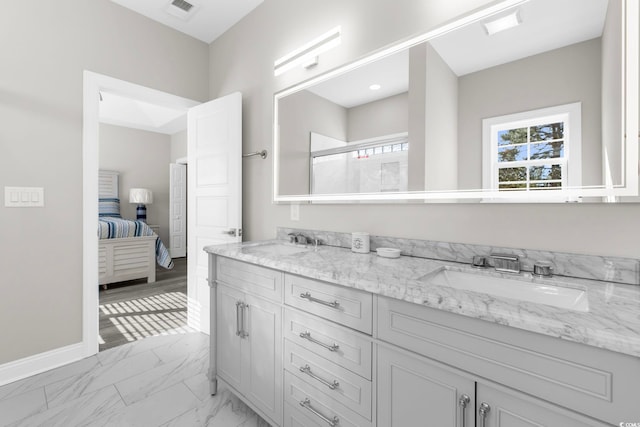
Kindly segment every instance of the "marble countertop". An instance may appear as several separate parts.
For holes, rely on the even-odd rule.
[[[548,305],[495,296],[484,293],[431,284],[423,277],[445,266],[456,269],[467,268],[464,264],[408,256],[392,259],[379,257],[375,252],[360,254],[341,247],[323,246],[289,254],[278,253],[277,246],[290,244],[277,240],[256,242],[247,242],[204,247],[207,252],[295,274],[414,303],[454,313],[626,354],[640,358],[640,286],[629,285],[593,280],[555,276],[551,279],[537,279],[526,273],[521,274],[521,278],[537,284],[557,284],[587,290],[589,309],[585,312],[569,310]]]

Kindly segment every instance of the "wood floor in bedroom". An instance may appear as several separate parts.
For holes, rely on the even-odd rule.
[[[187,326],[187,275],[186,258],[174,259],[174,267],[171,271],[158,267],[156,273],[156,282],[149,284],[143,279],[124,282],[108,285],[107,291],[100,288],[99,297],[99,347],[101,351],[152,336],[192,332],[193,330]]]

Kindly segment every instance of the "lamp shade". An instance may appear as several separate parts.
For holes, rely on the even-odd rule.
[[[153,204],[153,194],[151,190],[143,188],[131,188],[129,192],[129,203],[146,204]]]

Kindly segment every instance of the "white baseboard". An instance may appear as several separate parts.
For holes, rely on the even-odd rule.
[[[52,350],[0,365],[0,386],[59,367],[86,357],[86,348],[83,342],[63,347]]]

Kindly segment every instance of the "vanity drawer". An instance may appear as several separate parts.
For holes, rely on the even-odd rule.
[[[216,273],[217,280],[226,284],[249,292],[255,295],[264,297],[276,302],[282,302],[282,293],[283,273],[278,271],[255,265],[223,257],[217,256]]]
[[[288,274],[285,274],[285,303],[322,317],[368,334],[372,334],[372,314],[373,298],[372,294],[341,286],[334,285],[319,281]]]
[[[541,398],[553,403],[616,425],[622,420],[640,419],[640,407],[637,400],[637,386],[640,382],[640,359],[613,352],[515,328],[471,318],[402,301],[380,297],[378,301],[378,334],[380,339],[501,384]]]
[[[370,337],[340,326],[290,308],[285,308],[285,315],[283,337],[320,356],[371,381],[372,373],[372,342]]]
[[[284,393],[285,407],[285,426],[294,426],[301,425],[306,427],[315,426],[320,426],[325,427],[331,422],[335,421],[335,425],[342,427],[372,426],[372,423],[342,404],[328,397],[324,394],[287,371],[285,371],[284,381],[285,387]]]
[[[314,353],[285,339],[285,355],[284,366],[289,372],[323,392],[328,396],[334,399],[371,421],[372,409],[372,383],[348,370],[328,361]]]

